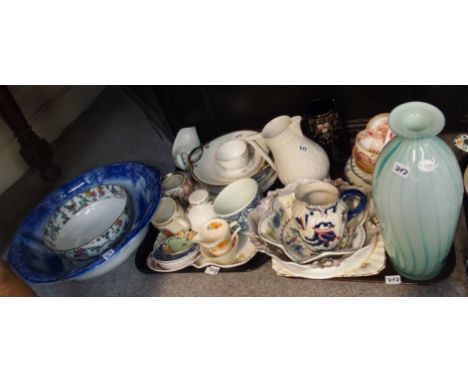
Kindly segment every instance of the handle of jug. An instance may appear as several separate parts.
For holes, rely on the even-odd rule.
[[[364,193],[359,190],[355,189],[347,189],[342,192],[340,196],[341,200],[345,201],[344,202],[348,199],[353,198],[358,198],[359,202],[355,208],[349,209],[348,214],[348,219],[350,220],[362,212],[363,212],[367,205],[367,197]]]
[[[300,116],[293,116],[295,117],[291,117],[290,122],[291,120],[290,127],[294,132],[294,133],[300,137],[303,137],[303,133],[301,127],[301,123],[302,117]]]
[[[272,168],[275,172],[277,171],[275,165],[273,161],[268,154],[256,141],[258,139],[262,138],[261,133],[256,133],[258,134],[253,134],[246,137],[245,136],[245,141],[255,149]]]

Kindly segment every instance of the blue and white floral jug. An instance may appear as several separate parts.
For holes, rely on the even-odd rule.
[[[295,224],[300,236],[307,246],[312,249],[317,251],[330,250],[336,247],[340,243],[344,236],[345,229],[348,221],[358,215],[365,210],[367,203],[367,198],[365,194],[359,190],[355,189],[348,189],[340,193],[337,187],[329,183],[323,182],[317,182],[299,186],[295,192],[295,199],[292,209],[292,213]],[[360,199],[358,204],[350,209],[345,201],[352,198]]]
[[[374,173],[372,194],[378,219],[380,223],[386,250],[396,271],[405,277],[415,280],[428,280],[437,276],[442,269],[451,247],[458,222],[463,195],[463,184],[460,168],[454,154],[448,145],[436,135],[441,132],[445,124],[445,118],[442,112],[434,106],[423,102],[411,102],[400,105],[392,110],[389,117],[389,126],[396,135],[383,149],[376,164]]]

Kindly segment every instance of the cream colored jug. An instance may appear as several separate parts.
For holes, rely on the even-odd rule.
[[[301,125],[301,117],[297,116],[291,117],[284,115],[271,120],[263,129],[261,133],[247,136],[245,140],[255,148],[277,173],[280,180],[285,185],[301,178],[306,178],[322,180],[329,177],[329,160],[327,155],[323,148],[302,134]],[[273,155],[274,163],[271,159],[266,151],[256,142],[259,138],[263,139],[270,149]]]

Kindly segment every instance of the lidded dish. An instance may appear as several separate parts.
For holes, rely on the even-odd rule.
[[[385,144],[393,138],[394,134],[390,129],[388,123],[388,113],[382,113],[371,118],[367,124],[365,129],[361,131],[357,134],[355,144],[353,150],[353,158],[356,164],[360,169],[369,174],[373,173],[378,157]]]

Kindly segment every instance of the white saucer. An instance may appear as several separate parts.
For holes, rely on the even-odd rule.
[[[248,130],[242,130],[223,135],[206,144],[201,148],[193,150],[190,160],[192,161],[191,170],[193,178],[199,182],[207,185],[216,186],[225,186],[232,183],[233,179],[231,173],[227,178],[224,169],[218,170],[219,165],[213,166],[216,162],[215,156],[218,146],[231,140],[244,139],[248,136],[254,134],[258,134],[258,131]],[[249,171],[240,177],[251,177],[263,169],[265,163],[263,158],[259,154],[255,152],[252,165],[248,167]],[[265,143],[259,140],[259,145],[260,143],[268,153],[268,148]]]
[[[192,257],[181,263],[177,266],[174,266],[169,268],[165,268],[161,266],[161,264],[150,255],[147,259],[147,266],[152,270],[158,272],[168,273],[177,271],[181,270],[190,266],[196,261],[198,260],[201,255],[200,253],[199,253]]]
[[[203,256],[207,258],[212,260],[214,262],[221,264],[231,259],[235,256],[237,252],[237,248],[239,244],[239,236],[237,233],[233,238],[233,244],[231,249],[222,255],[217,256],[210,253],[207,249],[202,246],[200,246],[200,251]]]
[[[256,248],[249,238],[248,234],[240,233],[238,236],[238,240],[236,248],[223,255],[218,257],[214,257],[211,255],[204,254],[202,249],[202,255],[191,265],[197,269],[209,267],[207,266],[215,266],[226,269],[240,266],[247,263],[249,261],[255,256],[257,252]]]
[[[288,261],[284,261],[274,257],[272,260],[272,267],[278,275],[289,277],[298,277],[312,279],[325,279],[337,277],[362,277],[380,273],[385,267],[386,259],[383,241],[380,235],[376,235],[371,240],[369,244],[355,252],[352,256],[332,261],[330,260],[323,263],[318,262],[313,264],[303,265]]]
[[[213,175],[220,181],[224,181],[228,180],[231,182],[238,179],[251,176],[258,172],[258,171],[264,163],[263,159],[259,153],[254,150],[250,155],[249,161],[245,167],[233,170],[226,170],[216,161],[213,167],[214,169]]]
[[[367,191],[371,191],[372,185],[372,175],[364,172],[357,166],[353,157],[350,157],[347,162],[345,166],[344,173],[345,171],[345,177],[351,184],[361,188]]]

